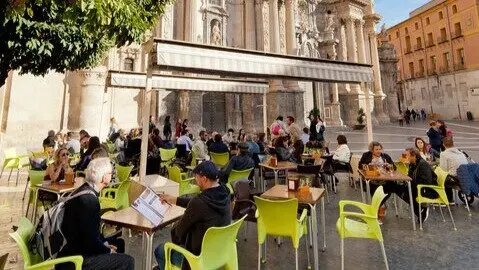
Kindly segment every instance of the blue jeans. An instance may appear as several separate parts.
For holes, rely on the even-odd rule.
[[[164,243],[162,243],[155,249],[154,254],[160,270],[164,270],[165,268],[165,258]],[[171,263],[179,267],[181,267],[183,259],[184,258],[182,254],[173,250],[171,252]]]

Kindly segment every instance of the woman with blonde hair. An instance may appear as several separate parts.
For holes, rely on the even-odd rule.
[[[44,180],[52,180],[53,182],[57,182],[65,178],[65,173],[69,170],[71,169],[69,165],[69,154],[68,149],[64,147],[61,147],[55,152],[54,157],[54,162],[47,167]]]

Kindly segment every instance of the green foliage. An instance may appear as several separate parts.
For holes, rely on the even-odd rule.
[[[2,0],[0,4],[0,21],[1,25],[0,34],[0,86],[3,85],[9,71],[19,69],[21,74],[28,73],[36,75],[44,75],[50,70],[61,72],[70,70],[94,67],[104,58],[108,50],[115,46],[119,47],[131,43],[141,43],[145,41],[145,36],[153,27],[162,13],[165,5],[171,0]]]
[[[314,108],[309,112],[309,116],[320,116],[320,110],[318,108]]]
[[[363,125],[364,123],[365,114],[363,108],[360,108],[358,111],[357,121],[359,125]]]

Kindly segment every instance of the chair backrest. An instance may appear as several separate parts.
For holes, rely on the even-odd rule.
[[[381,203],[386,196],[385,192],[384,194],[383,186],[379,186],[376,190],[373,196],[370,209],[371,212],[368,214],[372,215],[377,216],[378,211],[381,204]]]
[[[437,177],[437,185],[441,187],[444,187],[445,183],[448,173],[438,166],[437,166],[435,170],[433,171],[436,173]]]
[[[181,183],[182,178],[181,177],[181,171],[179,167],[177,166],[168,166],[167,168],[168,174],[168,178],[178,183]]]
[[[46,171],[40,170],[29,170],[29,178],[30,184],[29,182],[30,187],[34,187],[37,185],[42,183],[44,179]]]
[[[24,262],[24,268],[38,263],[42,261],[41,257],[32,253],[28,247],[28,242],[30,238],[34,231],[34,225],[25,217],[20,217],[18,228],[15,232],[8,234],[13,238],[17,244],[19,248],[23,258]]]
[[[192,149],[191,153],[192,159],[190,165],[191,166],[196,167],[197,165],[197,160],[196,160],[198,156],[196,152],[197,151],[193,151]]]
[[[353,178],[356,179],[360,179],[360,175],[358,171],[359,163],[361,156],[362,155],[356,154],[351,153],[351,156],[350,163],[353,173]]]
[[[129,196],[128,194],[131,183],[131,180],[124,180],[120,185],[115,195],[117,210],[120,210],[129,207]]]
[[[396,170],[405,175],[408,175],[408,171],[409,171],[408,167],[405,163],[401,162],[395,162]]]
[[[133,165],[129,166],[122,166],[118,164],[115,164],[115,168],[117,172],[117,176],[120,182],[122,182],[126,180],[128,180],[129,176],[134,167]]]
[[[279,236],[290,236],[295,239],[296,235],[296,224],[298,205],[298,201],[296,198],[287,200],[270,200],[255,196],[254,198],[259,215],[257,219],[258,227],[258,239],[260,243],[263,243],[267,234]]]
[[[15,148],[7,148],[5,149],[4,150],[4,156],[5,160],[7,158],[15,158],[17,156],[17,152]]]
[[[36,152],[32,152],[33,159],[34,158],[49,158],[49,156],[47,152],[45,151],[40,151]]]
[[[109,153],[115,153],[116,151],[116,147],[114,143],[106,143],[106,147],[107,147]]]
[[[248,179],[251,172],[254,168],[249,168],[251,169],[241,170],[243,171],[231,170],[231,171],[228,177],[228,183],[231,183],[237,180],[242,179]]]
[[[177,144],[176,147],[177,150],[176,155],[177,158],[187,158],[188,155],[187,148],[186,144]]]
[[[174,158],[176,154],[177,150],[176,148],[170,149],[163,148],[159,148],[160,152],[160,157],[162,162],[168,161]]]
[[[200,256],[201,260],[202,269],[221,269],[229,262],[233,260],[238,260],[237,255],[237,249],[236,240],[238,231],[246,216],[229,225],[224,227],[210,227],[206,232],[203,238],[201,252]]]
[[[226,165],[229,161],[229,153],[225,152],[226,153],[218,153],[210,152],[211,161],[215,164],[222,167]]]

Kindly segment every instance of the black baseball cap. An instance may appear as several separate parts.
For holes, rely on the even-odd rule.
[[[219,177],[219,172],[214,163],[210,161],[204,161],[196,166],[193,170],[194,175],[195,174],[199,174],[208,178],[208,179],[215,180]]]

